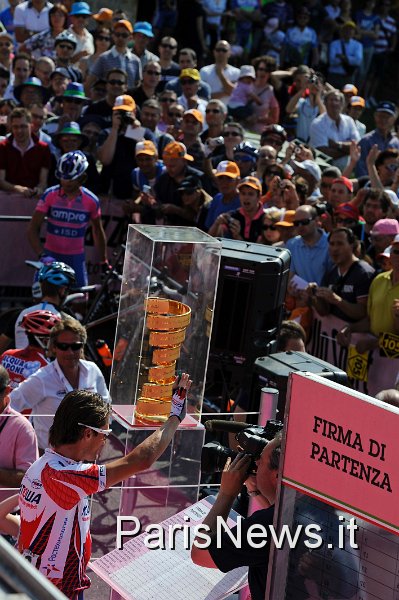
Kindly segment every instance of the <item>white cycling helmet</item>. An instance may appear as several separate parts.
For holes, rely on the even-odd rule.
[[[67,180],[73,180],[78,178],[88,169],[88,160],[84,153],[78,150],[67,153],[61,156],[57,163],[56,173],[55,174],[57,178]]]

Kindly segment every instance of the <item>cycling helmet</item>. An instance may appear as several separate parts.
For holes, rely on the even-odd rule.
[[[84,153],[79,150],[73,151],[64,154],[58,161],[55,175],[58,179],[74,180],[80,177],[87,169],[89,165],[88,160]]]
[[[67,42],[71,44],[76,48],[77,44],[77,42],[73,34],[67,29],[66,29],[56,36],[54,44],[56,45],[63,42]]]
[[[24,315],[20,325],[25,331],[27,333],[40,336],[50,336],[50,331],[54,326],[57,323],[62,319],[52,312],[45,310],[35,310]]]
[[[49,265],[45,265],[40,269],[39,274],[39,282],[43,282],[46,281],[56,286],[73,286],[76,282],[76,275],[74,269],[64,263],[60,262],[54,262]]]
[[[257,160],[258,152],[256,148],[251,144],[247,142],[241,142],[241,143],[237,145],[234,149],[234,155],[237,154],[245,154],[249,156],[255,161]]]

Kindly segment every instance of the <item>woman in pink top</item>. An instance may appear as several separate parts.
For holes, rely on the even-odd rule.
[[[278,123],[280,114],[280,108],[277,100],[274,94],[273,86],[269,83],[271,74],[275,68],[275,61],[272,57],[266,56],[262,56],[254,59],[253,64],[255,68],[256,79],[254,85],[254,92],[261,101],[260,104],[253,105],[253,113],[246,121],[247,127],[257,133],[261,133],[267,125]]]

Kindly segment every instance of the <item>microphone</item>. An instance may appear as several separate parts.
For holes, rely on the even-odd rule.
[[[218,431],[225,432],[236,433],[251,426],[251,425],[247,423],[231,421],[221,420],[207,420],[204,425],[208,432],[214,432]]]

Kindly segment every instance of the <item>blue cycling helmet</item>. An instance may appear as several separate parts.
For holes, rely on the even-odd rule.
[[[73,286],[76,282],[76,275],[74,269],[68,265],[64,263],[60,262],[54,262],[48,265],[45,265],[40,269],[39,274],[39,282],[43,282],[46,281],[56,286]]]
[[[234,155],[239,154],[244,154],[250,157],[255,161],[257,160],[258,156],[258,150],[251,144],[247,142],[241,142],[241,143],[237,145],[234,149]]]
[[[57,166],[55,174],[58,179],[71,180],[75,180],[85,173],[89,165],[88,160],[84,153],[78,150],[67,153],[61,156],[57,163]]]

